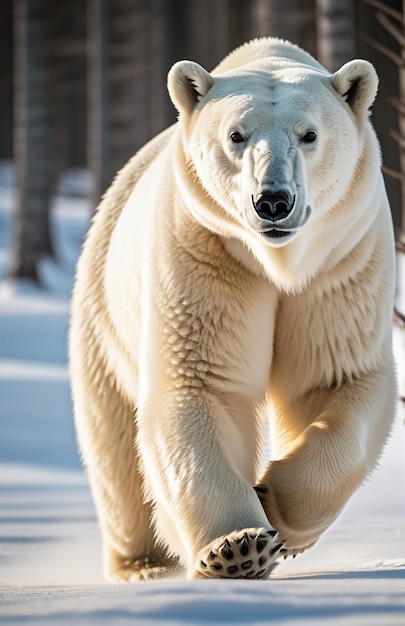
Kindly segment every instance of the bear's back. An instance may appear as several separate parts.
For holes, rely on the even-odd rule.
[[[292,43],[275,37],[261,38],[255,39],[239,47],[229,54],[212,72],[215,76],[262,59],[274,58],[277,65],[282,60],[309,66],[324,72],[325,68],[314,59],[311,55]]]

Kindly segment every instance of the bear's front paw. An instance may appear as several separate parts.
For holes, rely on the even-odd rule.
[[[251,528],[230,533],[219,538],[207,545],[198,553],[192,578],[242,578],[255,579],[267,577],[275,567],[277,557],[283,545],[278,539],[277,531],[263,528]]]

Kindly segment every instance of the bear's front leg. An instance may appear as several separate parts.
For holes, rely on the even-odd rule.
[[[350,497],[374,467],[390,430],[395,409],[395,376],[392,363],[386,363],[352,382],[345,382],[332,389],[314,390],[301,400],[302,415],[308,418],[312,408],[323,409],[303,431],[300,435],[290,441],[288,453],[270,462],[256,489],[270,521],[279,532],[280,540],[285,542],[284,554],[295,555],[312,546],[326,529],[335,521]],[[299,400],[292,405],[284,407],[284,417],[290,412],[290,419],[294,421],[293,413],[301,406]]]
[[[168,546],[171,551],[179,555],[187,567],[189,578],[207,577],[260,578],[268,575],[273,568],[282,544],[267,518],[253,488],[238,469],[237,446],[238,435],[230,429],[228,437],[233,437],[235,458],[228,458],[224,451],[228,446],[222,444],[220,432],[225,422],[225,408],[201,390],[196,398],[192,399],[192,394],[179,392],[174,395],[185,398],[176,407],[170,402],[162,406],[149,407],[147,413],[139,421],[138,446],[141,452],[151,499],[155,502],[155,518],[158,535]]]
[[[188,570],[189,577],[262,577],[270,571],[281,546],[253,488],[261,442],[257,412],[266,390],[272,351],[272,339],[277,298],[275,291],[263,278],[251,275],[228,257],[215,237],[204,243],[204,261],[198,261],[194,234],[192,256],[172,244],[169,250],[176,249],[176,259],[171,259],[170,273],[166,265],[159,265],[148,282],[150,293],[142,328],[139,366],[138,449],[143,462],[145,482],[155,509],[157,533],[173,552],[180,555]],[[205,247],[210,248],[210,257],[205,252]]]

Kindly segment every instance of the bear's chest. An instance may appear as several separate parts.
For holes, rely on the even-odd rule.
[[[329,386],[357,376],[371,364],[380,344],[380,333],[381,327],[371,291],[364,293],[361,285],[349,281],[344,285],[327,291],[309,290],[299,295],[285,297],[281,299],[275,327],[272,375],[275,382],[283,380],[283,386],[288,386],[293,396],[299,396],[312,388]]]

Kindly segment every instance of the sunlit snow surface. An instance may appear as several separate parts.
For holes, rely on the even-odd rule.
[[[186,581],[183,575],[157,582],[110,586],[102,578],[100,538],[93,505],[75,446],[66,362],[66,336],[68,324],[68,295],[79,245],[88,223],[88,208],[82,198],[59,198],[54,209],[54,230],[60,256],[57,263],[44,263],[41,271],[49,291],[43,292],[21,283],[16,291],[7,285],[0,286],[0,624],[69,625],[139,624],[152,625],[244,624],[361,625],[405,625],[405,433],[403,415],[399,413],[393,434],[378,468],[364,486],[356,493],[340,518],[313,549],[294,560],[282,561],[269,581]],[[0,192],[0,264],[6,263],[9,238],[10,195],[4,185]],[[403,337],[397,330],[395,342],[402,385],[405,371]]]

